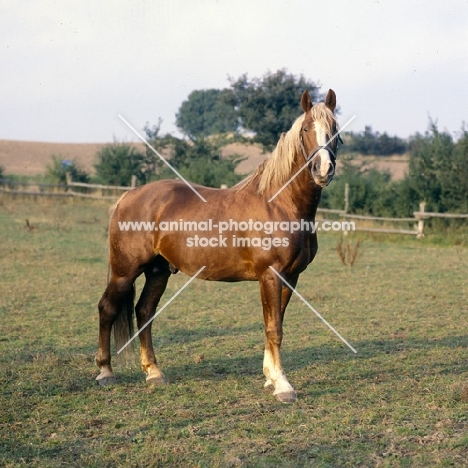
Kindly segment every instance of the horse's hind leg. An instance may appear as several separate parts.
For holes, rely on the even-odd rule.
[[[164,375],[158,366],[153,347],[151,333],[152,321],[142,330],[142,329],[153,317],[160,299],[166,288],[168,280],[171,274],[168,264],[165,261],[160,263],[150,265],[145,271],[146,281],[142,292],[136,307],[136,313],[138,329],[142,331],[139,334],[140,344],[141,363],[143,371],[147,374],[146,381],[152,385],[165,384],[166,380]]]
[[[99,343],[95,361],[101,372],[96,379],[100,385],[107,385],[117,383],[111,366],[110,340],[111,330],[119,314],[125,312],[121,309],[125,306],[133,307],[133,280],[122,278],[116,278],[112,277],[109,282],[102,296],[98,306],[99,312]]]

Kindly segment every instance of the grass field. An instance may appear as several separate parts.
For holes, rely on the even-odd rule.
[[[100,388],[94,380],[98,372],[94,364],[98,327],[97,304],[106,282],[106,205],[95,203],[55,204],[2,198],[0,202],[0,251],[2,278],[0,285],[0,467],[147,467],[166,466],[195,467],[321,467],[466,466],[468,458],[468,248],[438,246],[424,240],[363,238],[362,254],[352,268],[343,267],[336,252],[337,235],[322,233],[318,257],[299,280],[298,289],[359,352],[355,356],[294,295],[286,313],[283,361],[289,380],[298,394],[297,404],[281,405],[263,387],[262,363],[264,341],[258,283],[221,284],[195,280],[155,321],[153,336],[160,363],[170,385],[156,388],[147,387],[138,364],[114,366],[120,385]],[[172,278],[160,304],[164,304],[188,278],[180,273]]]

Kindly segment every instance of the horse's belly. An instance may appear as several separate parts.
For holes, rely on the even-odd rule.
[[[233,247],[229,239],[220,235],[212,236],[202,236],[170,235],[160,240],[155,253],[161,255],[165,258],[179,270],[191,276],[197,274],[197,278],[214,281],[249,281],[256,280],[257,276],[254,267],[254,256],[249,249]]]

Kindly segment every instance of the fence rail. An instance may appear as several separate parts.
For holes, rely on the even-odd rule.
[[[333,210],[320,208],[316,211],[326,213],[335,213],[341,218],[345,219],[390,223],[415,223],[415,229],[394,229],[384,227],[380,228],[356,225],[354,230],[358,231],[378,233],[391,234],[414,235],[418,238],[424,237],[424,221],[433,218],[462,219],[468,219],[468,214],[448,213],[443,213],[429,212],[425,211],[425,202],[420,202],[419,211],[413,212],[413,217],[400,218],[382,217],[362,215],[349,213],[344,210]],[[349,187],[345,191],[345,207],[349,206],[348,200],[349,192]],[[347,236],[347,230],[343,233]]]
[[[92,189],[118,190],[127,191],[134,187],[135,186],[128,187],[130,186],[118,186],[95,184],[91,184],[79,182],[74,182],[70,180],[67,180],[67,185],[73,187],[82,187]]]
[[[0,193],[4,193],[31,196],[58,197],[77,197],[100,200],[115,200],[121,195],[115,192],[130,190],[136,186],[136,178],[132,177],[131,186],[111,186],[99,184],[90,184],[72,181],[67,173],[67,184],[44,184],[27,181],[19,182],[6,179],[0,179]],[[413,212],[413,217],[399,218],[370,216],[348,213],[349,201],[349,187],[345,186],[345,210],[318,208],[317,213],[334,214],[345,220],[370,221],[374,223],[415,223],[415,229],[398,229],[360,225],[355,226],[355,231],[390,234],[414,235],[418,238],[424,237],[424,222],[432,218],[463,219],[468,219],[468,214],[426,212],[424,202],[420,203],[419,211]],[[73,190],[74,186],[94,193],[89,193]],[[30,190],[33,186],[37,190]]]
[[[422,219],[428,219],[433,217],[442,218],[451,218],[468,219],[468,214],[449,213],[445,213],[427,212],[422,211],[420,212],[415,212],[413,213],[415,217],[418,217]]]

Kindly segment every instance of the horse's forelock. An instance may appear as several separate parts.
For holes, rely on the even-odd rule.
[[[310,111],[312,119],[320,124],[325,130],[329,138],[333,137],[334,127],[334,123],[336,126],[336,119],[334,113],[323,103],[319,103],[314,105]]]

